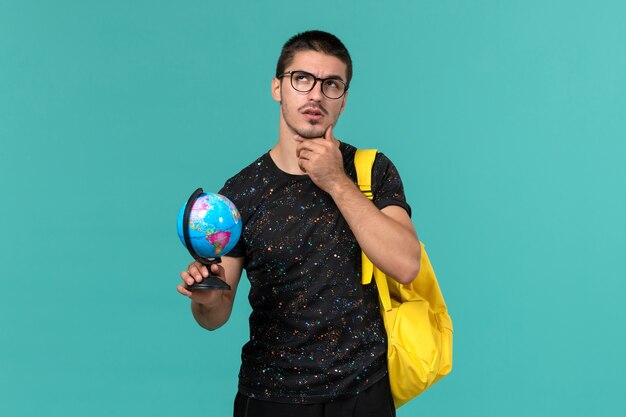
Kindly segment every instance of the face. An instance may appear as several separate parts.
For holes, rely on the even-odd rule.
[[[306,93],[296,91],[291,85],[289,74],[281,79],[274,78],[272,82],[272,97],[280,103],[281,111],[280,117],[281,121],[281,133],[297,134],[304,138],[322,137],[329,126],[336,124],[339,116],[344,110],[347,97],[347,93],[339,99],[330,99],[321,92],[321,82],[317,82],[312,90]],[[313,51],[300,51],[295,54],[294,58],[284,71],[306,71],[319,78],[338,77],[346,83],[346,65],[336,57]]]

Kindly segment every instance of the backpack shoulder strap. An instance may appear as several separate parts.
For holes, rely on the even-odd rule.
[[[360,190],[369,200],[373,200],[372,182],[371,177],[372,169],[377,152],[377,149],[358,149],[355,154],[354,160],[357,176],[357,182]],[[371,282],[374,272],[374,265],[367,257],[363,251],[362,253],[362,270],[361,275],[362,284],[366,285]]]
[[[357,182],[361,191],[368,199],[372,200],[373,198],[371,173],[375,158],[377,153],[377,149],[358,149],[355,154],[354,161],[357,174]]]

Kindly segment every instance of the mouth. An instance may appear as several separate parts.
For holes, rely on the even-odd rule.
[[[301,112],[306,118],[310,120],[317,121],[321,120],[324,116],[324,112],[320,109],[315,107],[306,107],[306,108],[301,111]]]

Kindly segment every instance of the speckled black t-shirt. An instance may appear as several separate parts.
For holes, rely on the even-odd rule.
[[[363,287],[360,276],[361,262],[359,245],[331,197],[315,185],[307,175],[291,175],[279,170],[267,152],[228,181],[220,192],[234,202],[242,215],[243,229],[241,239],[228,256],[245,256],[244,267],[251,285],[249,299],[252,309],[250,320],[250,341],[242,348],[242,364],[239,377],[239,389],[242,394],[255,398],[290,403],[314,403],[357,394],[382,378],[386,372],[386,336],[379,310],[375,283]],[[373,169],[374,202],[379,209],[392,204],[404,207],[410,214],[399,175],[390,160],[379,152]],[[353,161],[356,148],[341,142],[345,172],[357,182]]]

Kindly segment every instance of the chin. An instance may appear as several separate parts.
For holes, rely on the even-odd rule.
[[[323,137],[326,129],[324,127],[320,126],[310,126],[310,127],[303,129],[299,129],[295,132],[302,137],[308,139]]]

